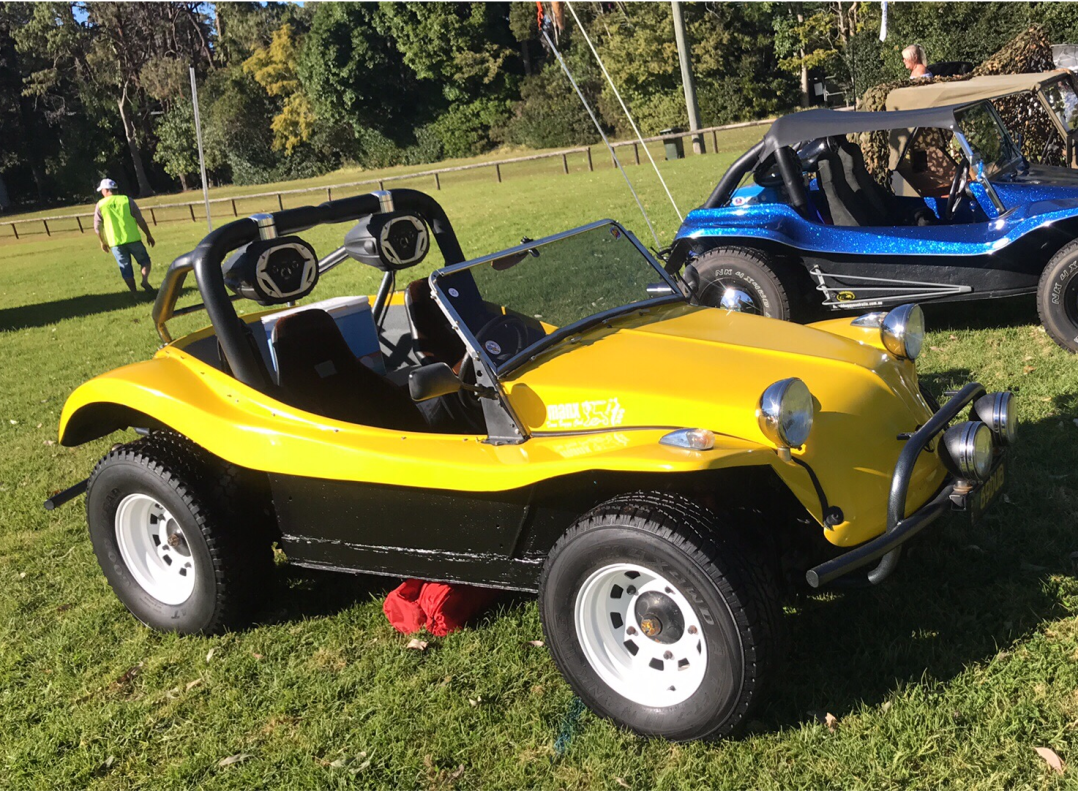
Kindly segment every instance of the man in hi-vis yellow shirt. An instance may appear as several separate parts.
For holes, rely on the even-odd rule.
[[[107,252],[111,250],[118,264],[123,278],[133,295],[137,296],[132,261],[132,257],[141,267],[141,287],[148,291],[154,291],[147,281],[151,266],[151,261],[139,234],[139,228],[145,233],[147,241],[151,247],[155,245],[155,241],[144,218],[134,200],[116,193],[117,185],[113,180],[106,178],[97,187],[103,197],[96,206],[94,217],[94,229],[99,238],[102,251]]]

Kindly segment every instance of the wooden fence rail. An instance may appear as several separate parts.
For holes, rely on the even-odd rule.
[[[327,200],[332,202],[334,190],[374,185],[383,190],[387,182],[395,184],[403,180],[432,177],[437,190],[441,190],[441,177],[446,174],[494,168],[494,182],[503,182],[502,167],[541,160],[560,160],[563,173],[569,174],[568,156],[582,154],[586,156],[587,170],[594,171],[593,149],[603,150],[601,145],[577,147],[539,154],[448,167],[329,185],[238,195],[209,200],[211,205],[230,206],[232,216],[238,217],[236,202],[257,199],[273,199],[279,211],[284,209],[284,196],[325,194]],[[12,220],[0,223],[0,238],[20,238],[27,235],[40,235],[41,231],[27,232],[32,225],[42,225],[45,235],[50,237],[56,233],[92,230],[93,212]],[[710,134],[712,152],[718,153],[718,132],[771,124],[775,118],[731,124],[644,138],[645,144]],[[200,200],[182,202],[140,206],[155,226],[159,223],[169,223],[178,219],[157,216],[160,211],[185,208],[187,215],[181,215],[183,220],[197,221],[197,208],[204,203]],[[638,140],[627,140],[610,144],[615,149],[629,147],[633,149],[633,162],[637,165],[642,164]],[[59,222],[74,222],[73,227],[57,228]]]

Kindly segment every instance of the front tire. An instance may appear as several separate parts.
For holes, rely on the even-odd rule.
[[[738,247],[721,247],[704,253],[686,268],[686,281],[702,305],[739,311],[784,320],[792,320],[791,297],[796,295],[796,284],[774,257],[757,250]]]
[[[768,684],[775,656],[774,641],[779,602],[763,566],[752,564],[731,535],[722,539],[717,517],[694,503],[677,495],[653,493],[618,496],[581,517],[554,546],[540,580],[539,604],[545,635],[555,662],[579,697],[594,711],[638,733],[682,740],[728,735],[742,727]]]
[[[1039,280],[1037,295],[1038,313],[1047,333],[1062,347],[1071,352],[1078,352],[1078,241],[1072,241],[1058,251],[1046,265]]]
[[[89,480],[86,500],[88,527],[97,559],[116,595],[135,617],[152,629],[189,634],[212,634],[240,624],[249,614],[257,592],[265,582],[265,571],[273,566],[271,545],[238,534],[233,520],[228,519],[207,484],[209,466],[198,464],[194,455],[180,452],[179,442],[151,437],[115,448],[96,467]]]

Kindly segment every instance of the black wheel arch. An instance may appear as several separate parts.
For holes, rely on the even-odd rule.
[[[128,428],[167,429],[166,425],[149,415],[126,405],[109,402],[94,402],[81,407],[73,414],[66,424],[60,439],[61,446],[74,447],[101,438],[113,432]]]
[[[725,518],[733,520],[737,528],[756,544],[761,554],[766,557],[777,577],[799,585],[811,560],[826,554],[828,546],[820,527],[777,474],[769,466],[740,466],[692,473],[650,473],[598,472],[579,474],[548,481],[537,486],[520,537],[518,552],[526,557],[545,557],[566,529],[583,514],[615,497],[645,491],[682,496]]]

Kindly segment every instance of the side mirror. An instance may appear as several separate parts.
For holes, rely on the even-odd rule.
[[[409,394],[414,401],[421,402],[459,391],[464,388],[463,383],[447,364],[441,362],[417,368],[408,377]]]

